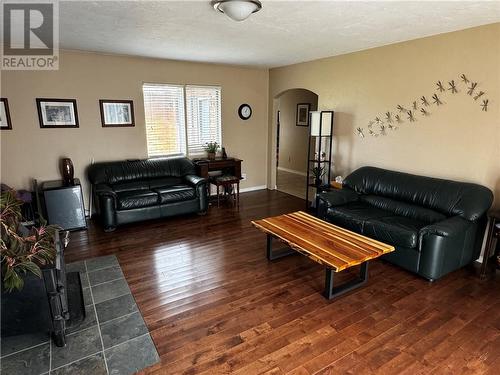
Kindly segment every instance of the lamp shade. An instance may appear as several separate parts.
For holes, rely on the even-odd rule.
[[[222,0],[224,1],[219,1],[214,4],[214,7],[235,21],[242,21],[248,18],[251,14],[260,10],[262,6],[260,1],[254,0]]]
[[[330,136],[331,132],[333,117],[333,112],[329,111],[310,111],[311,136]],[[320,132],[320,127],[321,129],[321,135]]]

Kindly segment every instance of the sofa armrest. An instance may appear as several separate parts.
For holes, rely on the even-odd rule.
[[[114,198],[116,198],[116,194],[109,185],[105,184],[97,184],[94,186],[95,190],[95,194],[99,196],[106,195],[111,196]]]
[[[208,181],[204,178],[196,175],[188,175],[184,176],[185,181],[194,187],[196,187],[201,184],[205,183]]]
[[[197,197],[198,197],[200,205],[199,212],[201,214],[207,212],[208,206],[208,195],[207,188],[206,183],[207,185],[208,180],[202,177],[195,175],[184,175],[184,180],[195,188]]]
[[[420,256],[418,272],[421,275],[431,280],[437,279],[452,271],[464,266],[474,260],[475,256],[474,244],[477,233],[478,224],[474,222],[470,221],[458,216],[454,216],[439,222],[426,226],[420,230],[420,237],[419,246]]]
[[[345,205],[345,204],[357,201],[359,198],[358,194],[352,190],[344,189],[336,189],[334,190],[320,193],[318,197],[320,201],[324,202],[324,203],[328,208],[338,206]]]
[[[444,237],[450,237],[463,235],[463,234],[467,229],[470,226],[471,222],[459,216],[453,216],[442,221],[434,223],[425,227],[421,228],[420,233],[420,237],[428,234],[432,234]]]
[[[117,195],[109,185],[105,184],[98,184],[94,185],[94,194],[98,199],[98,209],[105,231],[111,231],[115,229],[117,224],[116,219]]]
[[[318,205],[317,210],[317,214],[318,218],[328,221],[328,209],[332,207],[344,205],[348,203],[354,202],[358,201],[359,197],[357,193],[352,190],[348,189],[334,189],[334,190],[323,192],[317,195],[317,201]]]

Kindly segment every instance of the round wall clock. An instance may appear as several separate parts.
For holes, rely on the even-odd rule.
[[[252,113],[252,109],[250,105],[248,104],[241,104],[238,110],[238,114],[241,119],[243,120],[247,120],[251,117]]]

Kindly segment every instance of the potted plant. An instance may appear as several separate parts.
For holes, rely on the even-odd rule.
[[[41,278],[42,273],[40,267],[51,263],[55,260],[56,252],[54,239],[56,231],[60,228],[56,226],[42,224],[41,226],[28,229],[20,225],[22,217],[21,212],[21,208],[23,201],[19,199],[14,190],[8,190],[2,192],[0,196],[0,229],[1,233],[0,246],[0,256],[2,275],[2,290],[9,292],[22,289],[24,284],[24,277],[28,274],[33,274]]]
[[[324,167],[318,166],[317,167],[313,167],[311,170],[312,175],[313,174],[314,180],[314,184],[317,188],[318,187],[322,184],[322,177],[324,176],[326,171]]]
[[[215,159],[215,156],[217,151],[220,147],[220,145],[216,142],[210,142],[206,143],[204,148],[208,155],[208,159],[213,160]]]

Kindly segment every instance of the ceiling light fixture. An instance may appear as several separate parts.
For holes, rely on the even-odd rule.
[[[235,21],[242,21],[246,19],[253,13],[258,12],[262,7],[262,3],[258,0],[216,0],[218,1],[212,1],[213,8],[225,14],[230,18]]]

